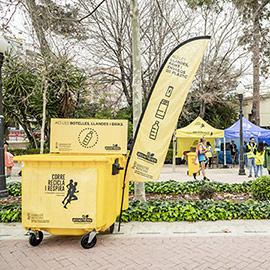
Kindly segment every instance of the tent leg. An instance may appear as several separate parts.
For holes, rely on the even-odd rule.
[[[226,163],[226,139],[224,136],[224,161],[223,168],[229,168]]]

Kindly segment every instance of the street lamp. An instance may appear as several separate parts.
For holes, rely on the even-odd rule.
[[[236,90],[238,94],[239,98],[240,106],[240,162],[239,171],[239,175],[245,175],[244,163],[243,152],[243,134],[242,119],[243,115],[242,114],[242,107],[243,95],[245,92],[245,90],[244,86],[240,83],[237,88]]]
[[[2,68],[4,57],[4,53],[7,49],[8,48],[8,44],[4,38],[0,36],[0,198],[4,198],[8,196],[8,192],[6,188],[5,166],[5,161],[4,140],[4,120],[3,112],[2,91]]]

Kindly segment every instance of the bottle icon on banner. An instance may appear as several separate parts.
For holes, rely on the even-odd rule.
[[[89,144],[93,136],[93,132],[91,129],[86,135],[82,142],[82,145],[85,147],[87,147]]]
[[[169,101],[164,99],[162,99],[160,103],[156,112],[156,113],[155,117],[160,119],[163,120],[166,114],[167,109],[169,105]]]
[[[158,133],[159,127],[159,121],[155,121],[155,122],[152,126],[150,133],[149,138],[153,140],[157,140],[156,139]]]

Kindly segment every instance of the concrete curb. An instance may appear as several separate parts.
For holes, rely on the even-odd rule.
[[[213,221],[185,222],[173,222],[169,223],[165,222],[159,222],[155,223],[149,222],[134,222],[124,223],[120,226],[122,231],[118,232],[118,223],[116,223],[114,234],[102,233],[97,237],[135,238],[147,237],[172,237],[170,238],[179,237],[196,237],[231,236],[270,236],[270,220],[233,220],[227,221]],[[21,223],[0,223],[0,240],[18,240],[23,239],[28,240],[28,236],[23,228],[22,229]],[[65,236],[53,236],[46,232],[44,232],[44,238],[53,238],[58,237],[62,238]]]

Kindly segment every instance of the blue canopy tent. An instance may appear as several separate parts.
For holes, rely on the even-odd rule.
[[[251,137],[253,137],[264,142],[265,143],[269,144],[270,142],[270,130],[264,129],[255,125],[243,117],[242,119],[243,133],[243,137],[244,139],[248,139]],[[237,122],[230,127],[224,130],[224,136],[227,138],[240,138],[240,118]]]
[[[254,137],[256,142],[258,143],[258,141],[262,141],[267,144],[270,145],[270,130],[264,129],[252,123],[245,118],[243,116],[242,120],[243,132],[243,140],[249,142],[250,137]],[[235,142],[239,151],[238,154],[240,153],[240,119],[230,127],[224,130],[224,134],[225,142],[226,144],[226,139],[231,139],[230,141],[233,139]],[[230,151],[227,150],[226,157],[226,163],[231,163]],[[219,161],[223,163],[224,159],[223,154],[224,156],[224,152],[223,151],[219,153]]]

